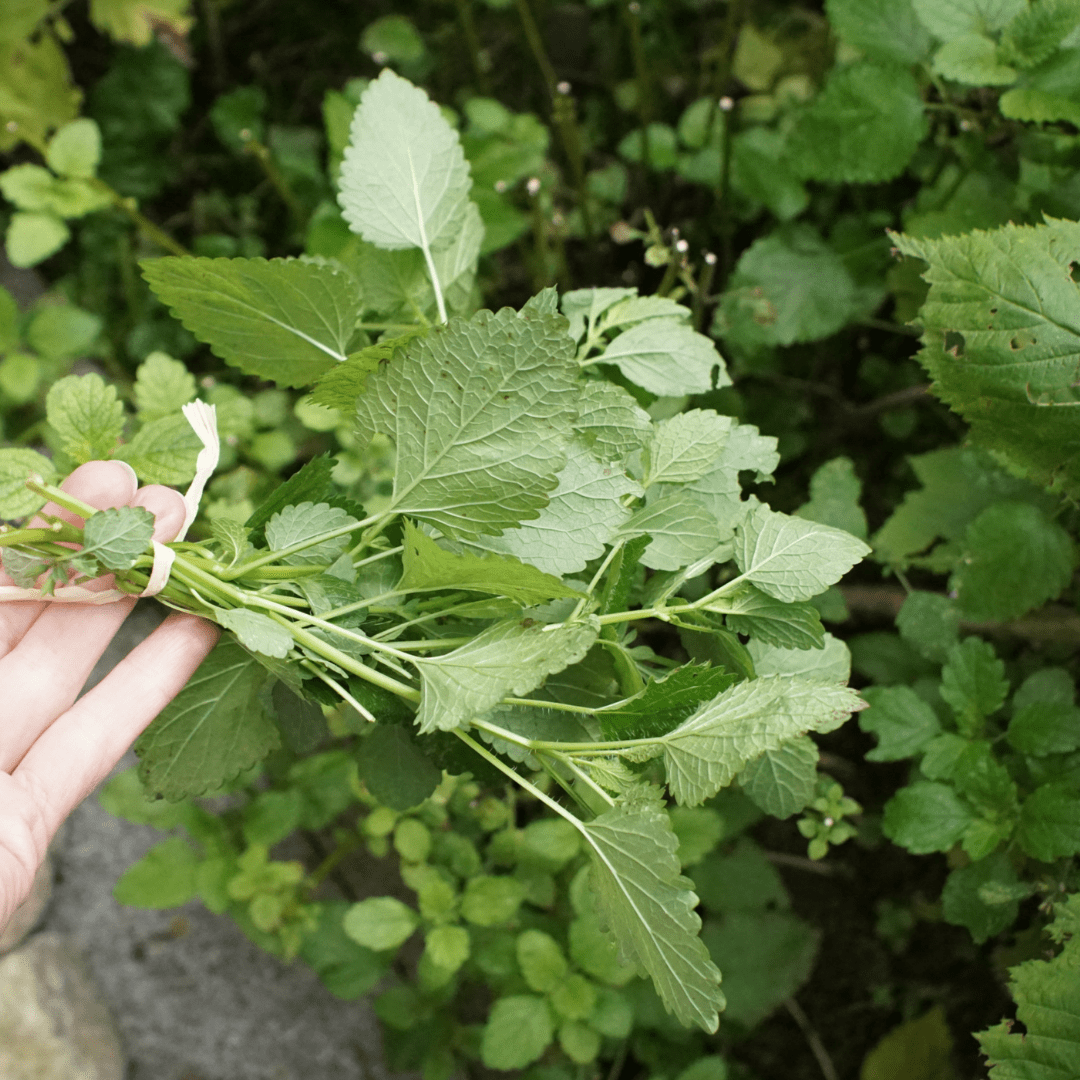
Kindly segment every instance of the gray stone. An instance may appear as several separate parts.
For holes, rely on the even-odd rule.
[[[97,992],[81,958],[61,934],[46,931],[31,938],[25,945],[0,960],[0,1080],[122,1080],[125,1070],[124,1055],[107,1009]]]

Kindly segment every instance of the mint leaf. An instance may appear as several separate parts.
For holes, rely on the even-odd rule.
[[[235,634],[243,646],[248,650],[279,659],[285,659],[293,648],[293,639],[288,629],[267,616],[258,612],[242,608],[230,609],[215,609],[214,618],[221,625]]]
[[[367,391],[357,402],[358,435],[363,444],[379,431],[392,437],[398,450],[393,492],[387,510],[434,522],[446,535],[465,539],[482,534],[496,534],[536,516],[557,484],[556,475],[566,462],[566,445],[576,401],[576,379],[572,345],[561,316],[530,313],[519,316],[508,308],[495,314],[481,310],[469,321],[455,319],[411,344],[400,359],[368,378]]]
[[[1011,119],[1033,123],[1052,123],[1058,121],[1066,121],[1076,126],[1080,116],[1080,106],[1072,99],[1063,95],[1027,87],[1018,87],[1005,92],[999,100],[999,110],[1003,116]]]
[[[686,483],[699,479],[711,471],[725,447],[733,423],[731,417],[721,416],[710,410],[695,409],[677,415],[657,425],[644,454],[645,474],[642,482],[644,487],[661,483]]]
[[[353,904],[345,913],[342,925],[347,936],[356,943],[377,952],[395,950],[408,939],[418,927],[420,920],[415,912],[396,898],[389,896],[377,896]]]
[[[648,535],[653,539],[641,556],[641,563],[651,569],[664,570],[676,570],[708,555],[716,550],[722,539],[716,519],[691,496],[680,491],[663,497],[637,510],[619,530],[618,535],[627,538]]]
[[[914,647],[919,654],[930,660],[942,662],[958,640],[960,613],[951,599],[934,593],[913,590],[905,599],[896,618],[896,624],[902,638]]]
[[[445,247],[462,223],[468,204],[469,170],[457,134],[425,93],[386,67],[364,92],[352,121],[349,146],[345,151],[339,179],[341,207],[352,230],[383,249],[419,248],[426,251]]]
[[[574,440],[567,448],[566,464],[557,477],[558,482],[547,504],[535,518],[496,537],[480,537],[473,543],[488,550],[511,555],[549,574],[566,575],[583,571],[588,561],[600,557],[620,526],[630,518],[632,512],[622,504],[626,495],[641,495],[641,487],[619,468],[602,464],[580,441]]]
[[[1073,0],[1041,0],[1037,4],[1019,11],[1004,28],[1001,41],[1002,52],[1007,62],[1023,67],[1031,67],[1039,64],[1050,56],[1064,39],[1080,24],[1080,6]]]
[[[839,580],[850,568],[870,551],[866,545],[846,532],[772,511],[765,504],[757,503],[750,510],[743,524],[736,529],[735,559],[743,576],[771,596],[786,603],[809,600]]]
[[[974,731],[982,720],[997,711],[1004,702],[1009,689],[1002,660],[998,659],[992,646],[981,639],[973,636],[965,639],[950,650],[947,661],[942,671],[941,696],[957,715],[961,733]]]
[[[580,827],[592,855],[592,875],[598,910],[619,943],[621,956],[649,975],[664,1005],[683,1025],[694,1023],[710,1033],[718,1027],[717,1011],[724,1006],[719,973],[697,935],[701,924],[694,908],[698,902],[688,879],[681,877],[676,838],[662,804],[659,789],[645,784],[624,797],[616,806]]]
[[[708,610],[724,614],[727,626],[736,633],[747,635],[767,644],[786,649],[821,649],[825,642],[825,633],[817,609],[810,603],[785,603],[775,599],[748,582],[743,582],[731,593],[708,605]]]
[[[592,357],[589,362],[614,364],[629,381],[658,396],[675,396],[706,392],[713,388],[713,369],[719,367],[717,387],[729,386],[731,381],[723,361],[710,338],[696,332],[681,319],[659,318],[644,321],[618,335],[600,356]]]
[[[1021,753],[1037,756],[1065,753],[1080,748],[1080,710],[1070,702],[1050,701],[1034,701],[1015,712],[1009,724],[1007,735],[1010,745]]]
[[[300,955],[311,965],[325,986],[338,998],[352,1000],[373,990],[385,972],[386,963],[372,951],[357,944],[345,934],[342,923],[349,906],[347,902],[331,900],[318,903],[318,927],[303,938]]]
[[[100,511],[85,520],[83,555],[93,555],[104,566],[112,570],[129,570],[150,545],[154,527],[154,515],[140,507],[125,506]]]
[[[124,408],[115,387],[107,384],[96,373],[82,376],[68,376],[55,383],[46,396],[46,411],[49,424],[57,434],[64,452],[80,464],[112,456],[124,429]]]
[[[416,659],[424,685],[417,722],[421,731],[452,730],[489,711],[506,695],[522,696],[536,689],[547,676],[581,660],[597,637],[597,627],[588,623],[571,624],[547,630],[545,626],[518,619],[494,624],[467,644],[440,657]]]
[[[773,675],[735,685],[701,708],[679,726],[661,738],[669,788],[679,805],[697,805],[727,786],[748,762],[762,753],[809,731],[830,731],[841,725],[850,713],[865,706],[856,693],[844,686]]]
[[[743,792],[764,812],[774,817],[784,819],[801,810],[815,797],[819,752],[817,746],[808,736],[800,736],[764,753],[750,762],[736,777]]]
[[[442,774],[421,751],[410,734],[404,727],[394,724],[377,724],[360,743],[357,752],[360,779],[364,782],[369,792],[383,805],[399,811],[407,810],[422,803],[436,789]]]
[[[1048,862],[1080,854],[1080,832],[1076,824],[1080,814],[1080,792],[1066,780],[1042,785],[1025,799],[1021,807],[1018,837],[1020,844],[1029,855],[1043,862]]]
[[[890,840],[914,854],[924,854],[948,850],[961,839],[975,819],[971,810],[948,784],[919,781],[902,788],[885,805],[882,826],[883,833]]]
[[[799,119],[789,141],[790,161],[801,178],[836,183],[880,183],[900,175],[928,131],[918,84],[908,69],[898,64],[884,64],[864,61],[833,69],[826,84]]]
[[[1018,914],[1019,904],[1015,901],[998,904],[987,904],[979,893],[988,886],[1015,886],[1018,881],[1017,874],[1005,852],[997,852],[981,860],[951,872],[942,891],[942,913],[946,922],[966,927],[978,945],[1011,926]]]
[[[208,344],[215,355],[248,374],[260,376],[287,387],[303,387],[345,358],[361,306],[359,290],[352,276],[329,265],[295,259],[224,259],[168,257],[141,261],[142,274],[154,292],[198,339]]]
[[[873,59],[911,64],[926,60],[931,44],[930,35],[916,16],[911,0],[827,0],[826,9],[830,24],[846,43],[864,52]]]
[[[381,363],[390,361],[398,349],[404,347],[415,337],[424,333],[422,326],[388,340],[381,341],[351,354],[347,358],[325,373],[318,381],[312,391],[311,397],[314,402],[330,408],[336,408],[348,415],[355,409],[356,399],[364,390],[368,376],[377,370]]]
[[[624,388],[603,380],[585,382],[580,391],[578,417],[574,424],[575,430],[581,434],[596,457],[602,462],[623,462],[630,453],[643,448],[653,429],[651,418]]]
[[[490,1069],[510,1071],[524,1068],[539,1059],[550,1044],[554,1035],[554,1025],[550,1010],[544,998],[532,995],[518,994],[499,998],[493,1004],[481,1037],[480,1048],[481,1062]]]
[[[174,359],[163,352],[156,351],[149,354],[137,369],[134,390],[138,419],[144,423],[179,413],[182,406],[192,400],[196,393],[195,379],[182,362]]]
[[[1066,494],[1080,494],[1080,418],[1074,408],[1065,407],[1072,399],[1071,385],[1080,353],[1080,337],[1071,320],[1079,291],[1069,268],[1080,256],[1080,223],[1050,219],[1037,227],[1008,225],[996,230],[930,240],[893,235],[898,250],[929,262],[930,291],[919,317],[925,329],[920,360],[935,380],[935,393],[970,423],[974,440],[989,449],[1003,451],[1041,485],[1054,481]]]
[[[940,76],[970,86],[986,86],[1009,85],[1015,82],[1018,74],[1016,69],[1001,62],[997,45],[993,40],[981,34],[968,34],[948,42],[940,47],[934,56],[933,69]]]
[[[3,570],[17,587],[24,588],[32,588],[36,586],[37,578],[49,568],[37,555],[24,553],[12,547],[2,547],[0,551],[0,564]]]
[[[558,578],[544,573],[532,566],[509,558],[492,555],[482,557],[468,553],[456,554],[441,547],[410,521],[406,520],[404,528],[403,575],[397,587],[404,590],[447,589],[459,588],[505,596],[527,606],[538,604],[559,597],[581,597],[581,593],[563,584]]]
[[[266,525],[266,541],[271,550],[279,551],[326,533],[359,522],[344,510],[325,503],[303,503],[287,506],[273,515]],[[350,535],[346,533],[282,557],[280,561],[292,565],[307,565],[333,562],[350,546]]]
[[[178,486],[189,482],[195,474],[198,454],[202,448],[202,443],[183,414],[176,413],[146,422],[130,441],[119,447],[112,456],[131,465],[143,483],[165,484]]]
[[[925,750],[930,741],[942,731],[934,710],[908,686],[869,687],[862,692],[870,707],[859,715],[859,726],[864,732],[876,734],[879,745],[865,755],[871,761],[893,761],[915,756]]]
[[[690,663],[677,668],[661,679],[651,679],[644,691],[625,706],[616,711],[604,711],[597,714],[604,738],[611,741],[656,737],[667,733],[683,721],[705,702],[711,701],[735,682],[736,676],[719,668],[703,664]]]
[[[598,326],[600,316],[618,302],[636,297],[638,289],[621,287],[597,287],[572,290],[563,294],[560,300],[560,308],[570,323],[569,332],[576,342],[580,340],[588,328],[591,331]]]
[[[127,868],[113,887],[113,898],[122,905],[151,909],[180,907],[198,894],[197,869],[200,861],[192,845],[179,836],[174,836],[155,845],[139,860]]]
[[[866,540],[868,531],[866,517],[859,503],[862,486],[854,471],[853,461],[846,457],[838,457],[819,467],[810,479],[810,500],[795,512],[797,516],[849,532],[862,540]]]
[[[289,506],[305,502],[324,502],[332,488],[331,479],[334,463],[327,453],[313,458],[287,480],[281,484],[258,506],[245,523],[246,527],[252,530],[260,530],[274,515]]]
[[[0,518],[15,520],[31,515],[41,508],[47,500],[26,488],[25,481],[32,475],[40,475],[47,484],[53,482],[59,477],[51,461],[35,451],[21,448],[0,448]]]
[[[912,0],[913,7],[923,25],[936,37],[943,41],[950,41],[967,34],[1001,30],[1026,7],[1026,0]]]
[[[846,643],[826,631],[821,649],[809,649],[778,647],[752,638],[747,646],[757,675],[777,674],[812,679],[817,681],[847,683],[851,672],[851,655]]]
[[[968,527],[964,540],[965,553],[950,581],[950,589],[955,590],[959,606],[968,618],[978,621],[1003,620],[1019,617],[1060,595],[1069,584],[1076,561],[1074,546],[1069,534],[1034,505],[1016,502],[1000,502],[984,509]]]
[[[223,639],[208,656],[183,689],[137,740],[134,748],[140,758],[139,775],[148,794],[175,801],[213,791],[258,762],[280,744],[277,733],[257,693],[267,679],[267,671],[235,642]]]

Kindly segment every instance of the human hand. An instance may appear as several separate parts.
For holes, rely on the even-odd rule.
[[[52,837],[71,811],[104,779],[140,733],[177,694],[216,643],[220,631],[211,623],[194,615],[172,614],[101,682],[76,702],[88,675],[137,601],[132,597],[101,605],[26,601],[0,603],[0,881],[0,931],[28,894]],[[135,473],[122,462],[91,462],[77,468],[61,485],[64,491],[95,507],[141,506],[155,515],[154,541],[174,540],[184,523],[186,508],[180,493],[158,484],[139,488]],[[83,518],[49,503],[44,510],[81,527]],[[113,587],[112,574],[86,584],[94,592]],[[11,581],[0,571],[0,585]]]

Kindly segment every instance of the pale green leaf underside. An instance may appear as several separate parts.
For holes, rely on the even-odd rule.
[[[600,462],[622,462],[630,453],[643,447],[652,430],[651,418],[625,389],[604,380],[585,382],[580,391],[578,416],[574,426],[583,436]]]
[[[83,376],[68,376],[58,382],[50,389],[46,398],[46,409],[48,421],[59,437],[65,453],[81,464],[92,460],[109,458],[116,447],[124,429],[124,409],[114,386],[108,385],[96,373]]]
[[[644,321],[617,336],[599,357],[592,357],[591,362],[615,364],[631,382],[659,396],[675,396],[706,392],[712,388],[713,368],[719,366],[718,387],[731,385],[724,363],[710,338],[696,332],[680,319],[660,318]]]
[[[27,477],[35,474],[40,476],[47,482],[51,482],[58,477],[51,461],[35,451],[21,448],[0,448],[0,519],[17,519],[28,516],[42,507],[47,500],[24,487]]]
[[[164,484],[177,486],[188,483],[195,474],[197,459],[202,443],[184,416],[178,412],[171,415],[159,417],[144,424],[130,441],[121,446],[113,456],[130,464],[143,483]]]
[[[803,809],[814,796],[819,755],[816,744],[807,736],[801,736],[768,751],[751,761],[737,776],[741,788],[763,811],[772,816],[783,819]]]
[[[657,483],[685,483],[700,479],[709,472],[720,457],[726,445],[733,423],[732,418],[707,410],[696,409],[678,415],[657,425],[648,449],[645,486]]]
[[[87,518],[84,529],[84,554],[92,554],[106,567],[113,570],[125,570],[133,567],[138,557],[143,554],[150,543],[154,527],[154,516],[148,511],[139,507],[124,506],[104,510]]]
[[[624,538],[648,534],[653,539],[641,557],[641,562],[652,569],[676,570],[706,556],[717,548],[722,539],[720,528],[715,518],[689,495],[679,490],[636,511],[630,519],[618,532]]]
[[[285,659],[293,648],[292,635],[286,627],[282,626],[264,614],[241,608],[235,609],[215,609],[215,619],[220,625],[233,632],[244,646],[251,651],[278,659]]]
[[[286,507],[272,516],[266,527],[266,539],[271,550],[280,551],[324,533],[356,523],[356,519],[351,517],[345,510],[322,503],[305,502],[300,504]],[[284,556],[280,561],[293,565],[332,563],[349,545],[349,533]]]

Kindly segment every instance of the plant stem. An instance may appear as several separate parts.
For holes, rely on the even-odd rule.
[[[309,670],[317,677],[330,687],[360,715],[370,722],[376,722],[375,716],[355,699],[349,692],[309,660],[303,660],[300,665]]]
[[[479,88],[484,95],[490,95],[490,82],[484,62],[484,55],[472,10],[471,0],[456,0],[457,10],[463,33]]]
[[[252,156],[257,160],[267,179],[287,208],[292,219],[294,227],[298,229],[302,227],[306,214],[305,209],[289,186],[284,177],[274,162],[270,149],[257,139],[251,138],[245,142],[244,151]]]
[[[89,182],[109,197],[115,207],[127,215],[145,237],[173,255],[184,257],[190,256],[191,252],[153,222],[140,211],[136,200],[132,197],[123,196],[103,180],[95,178]]]
[[[372,515],[367,519],[334,529],[276,551],[269,552],[265,555],[251,561],[243,563],[221,575],[222,580],[229,581],[245,576],[255,569],[280,560],[284,557],[317,545],[331,539],[350,534],[356,530],[371,524],[380,519],[378,515]]]
[[[839,1076],[828,1052],[806,1014],[795,999],[791,997],[784,1002],[785,1006],[801,1030],[826,1080],[839,1080]]]

